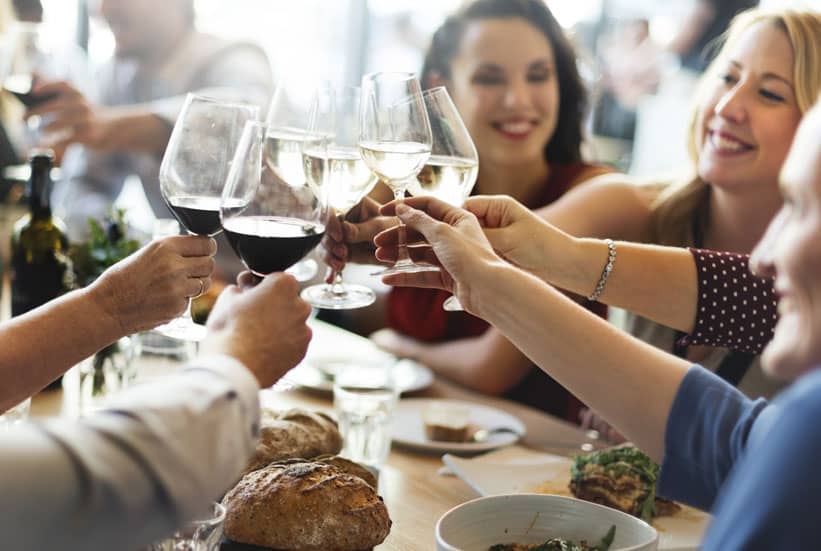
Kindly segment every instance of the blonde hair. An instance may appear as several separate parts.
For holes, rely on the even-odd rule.
[[[759,9],[751,9],[741,13],[734,18],[726,34],[724,45],[701,79],[696,95],[689,126],[688,148],[692,163],[690,176],[682,181],[666,185],[653,204],[654,242],[669,245],[692,245],[694,240],[693,229],[703,225],[706,219],[711,187],[698,175],[699,153],[698,144],[700,107],[711,85],[726,65],[727,54],[749,28],[760,22],[769,22],[785,32],[791,44],[794,55],[793,78],[797,103],[802,115],[812,106],[821,89],[821,13],[810,11],[786,10],[770,11]]]

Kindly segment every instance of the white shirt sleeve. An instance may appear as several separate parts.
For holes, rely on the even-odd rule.
[[[219,356],[195,361],[181,373],[131,388],[109,403],[109,408],[79,421],[59,419],[24,426],[0,435],[0,547],[11,549],[53,549],[86,551],[139,548],[168,534],[185,521],[202,515],[211,501],[218,500],[236,480],[254,449],[259,430],[258,384],[254,378],[240,363],[230,357]]]

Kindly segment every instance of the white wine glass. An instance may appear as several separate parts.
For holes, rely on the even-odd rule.
[[[359,145],[363,160],[370,169],[392,189],[396,201],[404,198],[408,183],[423,167],[431,153],[431,130],[418,79],[411,73],[389,72],[379,72],[365,75],[362,80],[361,116]],[[395,273],[408,273],[437,270],[435,266],[414,263],[407,252],[405,225],[399,220],[398,257],[393,266],[374,274],[383,276]]]
[[[302,160],[302,147],[308,122],[308,106],[300,101],[300,94],[281,82],[275,90],[266,118],[268,133],[264,155],[267,164],[277,177],[293,186],[302,186],[306,180]],[[318,266],[315,260],[307,258],[298,262],[286,271],[291,274],[300,282],[308,281],[314,278],[318,270]]]
[[[423,98],[430,122],[432,135],[431,155],[423,168],[411,182],[408,188],[409,193],[415,196],[430,195],[456,206],[461,206],[474,188],[478,173],[478,154],[472,139],[458,111],[445,87],[437,87],[423,91]],[[462,311],[463,307],[456,296],[451,296],[444,302],[443,307],[446,311]]]
[[[301,185],[292,185],[276,175],[265,157],[271,130],[265,123],[253,121],[247,123],[238,146],[222,193],[220,217],[225,234],[235,252],[250,271],[260,277],[287,270],[313,250],[323,237],[329,212],[321,198],[316,196],[304,179]]]
[[[347,87],[336,89],[328,84],[318,89],[311,107],[308,129],[303,151],[305,173],[309,184],[323,199],[341,223],[344,216],[370,192],[379,180],[363,161],[358,145],[359,133],[360,91],[359,87]],[[370,305],[375,301],[375,293],[365,286],[344,284],[341,270],[334,273],[333,283],[310,286],[302,291],[301,297],[317,308],[337,310],[358,308]]]
[[[220,199],[233,156],[246,122],[256,120],[260,110],[254,105],[226,102],[189,93],[174,127],[162,160],[159,176],[161,191],[167,205],[184,229],[191,235],[213,236],[221,232],[220,215]],[[205,326],[195,324],[191,318],[189,297],[188,306],[182,316],[154,329],[167,336],[185,340],[201,341],[205,335]]]

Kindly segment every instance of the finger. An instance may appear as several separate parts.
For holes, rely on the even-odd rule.
[[[417,210],[422,211],[437,220],[443,220],[450,214],[461,211],[460,207],[455,207],[450,204],[431,196],[419,196],[407,198],[397,201],[395,200],[382,206],[380,213],[388,216],[397,215],[396,206],[403,204]]]
[[[430,271],[425,272],[411,273],[399,273],[387,275],[382,278],[383,283],[393,286],[402,287],[434,288],[437,289],[450,290],[446,284],[443,277],[443,272],[439,271],[436,272]]]
[[[207,256],[199,256],[195,257],[189,257],[185,258],[186,271],[189,277],[196,277],[205,278],[210,277],[214,270],[215,264],[213,257]]]
[[[357,224],[346,222],[343,225],[345,236],[344,241],[348,243],[355,243],[372,242],[374,237],[379,233],[391,227],[398,225],[398,221],[394,218],[376,217],[364,222]]]
[[[419,263],[419,262],[431,264],[437,266],[442,266],[432,247],[428,246],[414,246],[407,249],[409,255],[412,261]],[[398,257],[397,248],[393,247],[389,248],[380,248],[376,250],[376,258],[381,262],[395,262]]]
[[[375,235],[373,242],[378,247],[387,247],[394,246],[398,243],[400,230],[399,226],[395,226]],[[405,240],[407,244],[425,243],[426,241],[423,235],[419,232],[406,226],[405,229]]]
[[[421,233],[429,243],[435,244],[437,238],[443,228],[450,228],[447,224],[440,222],[433,218],[424,211],[415,209],[408,205],[399,203],[396,207],[396,213],[400,218],[408,227]],[[433,201],[436,199],[430,198],[424,198]],[[450,207],[446,203],[442,203]]]
[[[26,118],[36,115],[54,114],[64,112],[68,113],[81,109],[86,110],[87,106],[76,95],[50,92],[37,90],[33,90],[31,95],[41,98],[41,103],[27,109],[24,116]]]
[[[237,284],[240,289],[244,290],[252,288],[259,284],[263,279],[249,271],[242,271],[237,277]]]
[[[87,110],[83,108],[76,108],[72,109],[65,109],[55,110],[51,112],[53,119],[43,128],[49,132],[56,132],[66,130],[75,130],[77,135],[81,135],[90,134],[89,118]]]
[[[185,283],[183,288],[184,296],[188,298],[195,298],[203,294],[210,284],[210,278],[188,277],[190,278],[186,278]]]
[[[45,80],[37,79],[32,88],[32,93],[39,95],[49,94],[72,95],[81,95],[79,91],[69,82],[65,80]]]
[[[162,238],[163,243],[170,247],[176,252],[184,257],[211,256],[215,256],[217,249],[216,241],[212,238],[201,236],[181,236],[171,236]]]

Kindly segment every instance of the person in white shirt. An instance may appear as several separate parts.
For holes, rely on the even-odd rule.
[[[102,218],[120,193],[127,177],[135,175],[140,178],[149,203],[155,215],[169,217],[161,194],[158,177],[160,162],[174,123],[187,92],[266,107],[273,89],[273,79],[269,59],[258,46],[245,42],[231,42],[197,31],[194,24],[193,0],[101,0],[100,12],[112,31],[115,41],[115,56],[98,69],[96,79],[97,97],[88,97],[67,81],[40,82],[33,93],[42,95],[55,94],[55,99],[29,110],[25,116],[40,115],[50,121],[45,130],[46,135],[62,136],[59,141],[46,144],[59,153],[64,150],[62,181],[55,187],[53,200],[57,215],[67,223],[71,240],[84,239],[89,217]]]
[[[217,499],[235,482],[253,451],[259,428],[258,389],[271,385],[303,358],[312,333],[305,323],[312,309],[298,297],[298,283],[288,274],[272,274],[259,283],[248,273],[243,273],[236,286],[227,287],[210,314],[207,340],[201,344],[201,356],[179,373],[131,388],[113,399],[104,410],[81,420],[55,419],[18,426],[0,435],[0,528],[4,549],[27,550],[53,549],[87,551],[138,548],[169,534],[184,522],[203,514],[209,502]],[[208,287],[215,244],[210,238],[176,236],[154,243],[109,270],[90,287],[69,294],[0,326],[0,379],[5,383],[0,395],[6,407],[18,401],[22,390],[43,385],[81,357],[131,332],[164,322],[182,312],[187,298]]]

